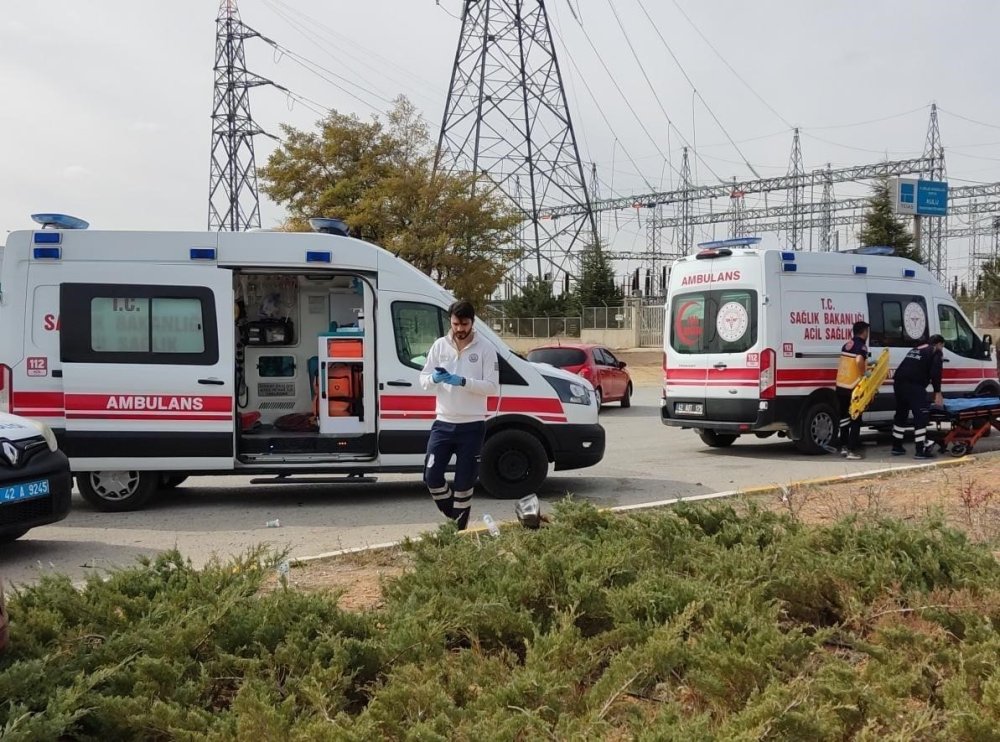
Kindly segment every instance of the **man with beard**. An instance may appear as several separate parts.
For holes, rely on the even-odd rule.
[[[419,379],[422,389],[436,393],[436,419],[432,426],[425,459],[424,480],[439,510],[462,530],[468,525],[473,491],[478,475],[481,452],[484,440],[488,398],[499,394],[499,363],[496,349],[473,330],[476,310],[470,301],[456,301],[449,308],[451,330],[449,334],[434,341]],[[445,470],[454,454],[456,461],[453,485],[449,486],[445,478]]]

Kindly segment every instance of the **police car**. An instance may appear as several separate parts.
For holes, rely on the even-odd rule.
[[[12,541],[27,533],[31,528],[59,521],[66,517],[70,509],[72,482],[68,459],[57,447],[55,435],[47,425],[30,419],[0,412],[0,543]]]

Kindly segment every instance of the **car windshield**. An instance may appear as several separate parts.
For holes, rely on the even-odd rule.
[[[580,365],[586,362],[586,356],[583,350],[572,348],[540,348],[529,352],[527,358],[530,362],[545,363],[559,368]]]

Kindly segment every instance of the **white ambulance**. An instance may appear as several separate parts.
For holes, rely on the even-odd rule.
[[[957,304],[925,268],[909,260],[885,255],[885,248],[849,253],[810,253],[758,248],[759,238],[741,238],[701,244],[698,252],[675,263],[670,274],[664,334],[664,380],[660,418],[665,425],[695,429],[708,446],[725,448],[745,433],[765,437],[775,434],[791,438],[804,453],[820,453],[832,437],[838,416],[834,387],[841,346],[852,337],[852,324],[860,319],[871,323],[869,348],[874,359],[884,347],[890,349],[890,368],[896,369],[909,349],[938,333],[946,339],[943,391],[946,396],[997,395],[1000,391],[990,336],[979,337]],[[870,427],[889,428],[894,412],[891,375],[862,419]]]
[[[157,490],[170,489],[192,474],[271,475],[253,482],[293,482],[291,475],[327,475],[318,481],[370,481],[369,473],[421,473],[436,401],[417,381],[431,342],[448,332],[451,295],[414,267],[375,245],[347,237],[332,220],[314,220],[318,233],[245,232],[124,232],[87,230],[84,222],[60,215],[36,215],[46,228],[11,233],[0,255],[0,410],[40,419],[52,427],[70,460],[81,495],[100,509],[116,511],[140,508]],[[481,319],[475,329],[499,351],[501,394],[490,400],[480,484],[495,497],[516,498],[536,491],[549,471],[592,466],[604,456],[605,438],[589,383],[577,376],[517,357]]]

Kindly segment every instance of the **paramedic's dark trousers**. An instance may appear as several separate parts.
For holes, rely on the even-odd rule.
[[[903,450],[903,440],[908,416],[912,413],[913,419],[915,446],[917,454],[923,452],[925,448],[929,414],[926,388],[915,383],[897,382],[894,386],[896,406],[893,428],[893,450],[899,451]]]
[[[485,422],[449,423],[438,420],[433,423],[425,460],[424,480],[439,510],[446,516],[454,520],[460,529],[464,529],[469,519],[472,495],[478,476],[480,456],[485,434]],[[456,458],[453,486],[448,485],[445,478],[445,472],[453,454]]]
[[[861,449],[860,435],[861,427],[861,415],[854,421],[850,415],[850,407],[853,390],[840,387],[836,387],[836,393],[840,416],[839,433],[836,437],[836,443],[840,448],[855,452]]]

